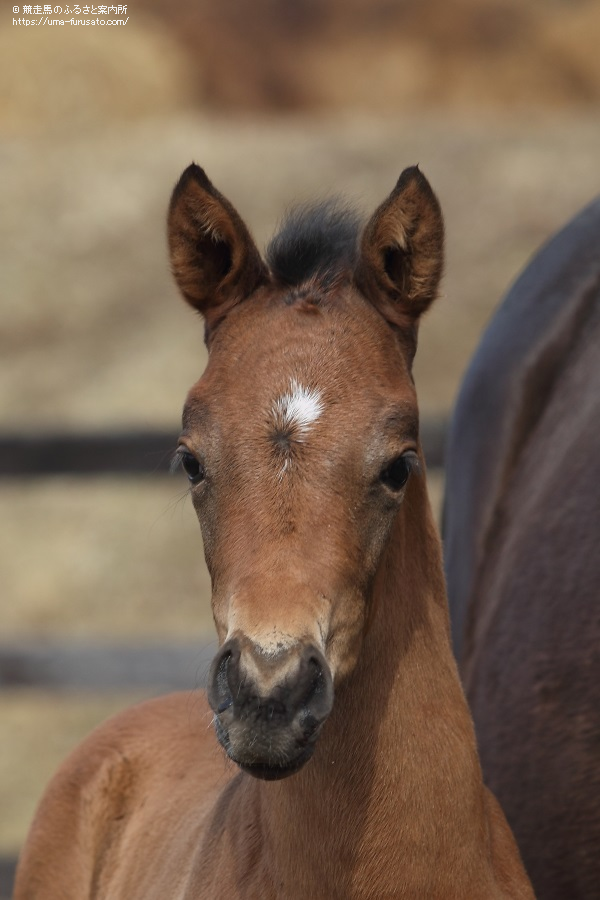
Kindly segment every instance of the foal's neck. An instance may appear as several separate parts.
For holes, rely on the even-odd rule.
[[[401,896],[396,887],[407,878],[427,897],[433,868],[443,869],[445,855],[460,866],[461,852],[485,833],[482,784],[473,731],[450,648],[447,609],[439,540],[430,512],[423,479],[409,490],[373,591],[373,614],[356,670],[337,691],[334,708],[312,760],[300,774],[276,785],[261,785],[263,822],[275,858],[285,857],[296,884],[304,884],[305,896],[366,897]],[[311,872],[320,872],[319,894],[310,882]]]

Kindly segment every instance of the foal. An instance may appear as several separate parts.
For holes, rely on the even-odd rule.
[[[174,190],[169,213],[169,239],[174,275],[185,298],[204,318],[210,360],[204,375],[188,394],[178,455],[188,476],[212,579],[214,615],[220,646],[209,676],[208,701],[219,741],[234,764],[226,766],[197,701],[186,695],[167,696],[127,711],[99,728],[71,755],[47,789],[21,860],[15,898],[25,898],[232,898],[328,900],[400,898],[476,900],[534,897],[499,805],[483,785],[471,722],[451,652],[440,544],[427,499],[412,368],[419,318],[435,297],[442,268],[443,224],[438,201],[418,168],[408,169],[360,234],[352,215],[329,204],[292,216],[262,260],[242,220],[197,166],[191,165]]]

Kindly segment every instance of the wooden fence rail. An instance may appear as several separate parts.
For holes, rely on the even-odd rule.
[[[152,430],[133,430],[129,431],[103,433],[99,432],[63,433],[0,434],[0,478],[43,477],[60,475],[85,476],[109,474],[133,475],[168,473],[172,455],[177,445],[177,433],[172,431]]]
[[[9,857],[0,856],[0,900],[10,900],[13,889],[14,877],[16,866],[16,859]]]
[[[162,692],[174,690],[192,690],[198,687],[204,687],[207,673],[217,649],[216,635],[201,635],[194,641],[137,642],[130,644],[84,640],[72,638],[64,640],[46,640],[24,639],[0,642],[0,690],[41,688],[51,691],[113,691],[146,688]]]
[[[107,475],[135,475],[167,473],[173,452],[177,445],[177,432],[168,430],[125,430],[112,432],[48,432],[24,434],[0,434],[0,478],[46,477],[59,475],[78,476]],[[421,436],[428,466],[432,468],[443,467],[446,421],[442,418],[424,420],[421,424]]]

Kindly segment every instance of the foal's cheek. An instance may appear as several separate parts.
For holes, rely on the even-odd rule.
[[[215,549],[217,542],[217,525],[215,517],[212,513],[210,501],[207,502],[206,498],[198,496],[196,493],[192,492],[192,499],[194,507],[199,523],[202,537],[205,561],[211,577],[214,577],[215,553]]]
[[[336,687],[345,680],[355,667],[361,651],[364,633],[364,627],[366,619],[366,604],[363,596],[356,592],[352,592],[338,598],[331,611],[330,630],[328,636],[326,657],[331,669]]]
[[[201,528],[202,537],[205,562],[212,579],[214,580],[215,565],[214,562],[215,558],[214,549],[215,544],[214,533],[209,529]]]
[[[362,578],[361,582],[366,604],[368,605],[374,577],[380,567],[393,535],[394,528],[399,511],[399,503],[389,504],[390,505],[369,504],[361,520],[361,535],[362,539],[358,556],[360,560],[360,567],[357,572],[357,578]]]

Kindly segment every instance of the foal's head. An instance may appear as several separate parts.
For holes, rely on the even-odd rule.
[[[418,319],[436,295],[442,266],[443,226],[439,203],[419,169],[406,169],[392,192],[361,231],[351,213],[330,203],[294,214],[271,244],[264,263],[243,221],[197,165],[186,169],[173,193],[169,214],[169,239],[173,272],[185,299],[204,316],[209,359],[205,373],[187,396],[179,451],[203,533],[206,560],[212,579],[214,616],[221,647],[212,665],[208,694],[220,740],[230,757],[248,772],[268,779],[291,775],[309,759],[322,726],[332,707],[334,687],[353,670],[369,616],[373,582],[411,475],[419,460],[417,405],[411,373]]]

